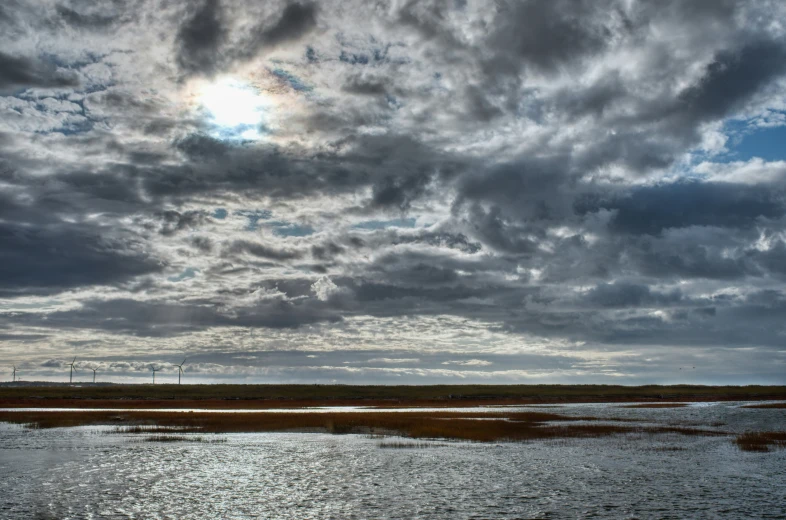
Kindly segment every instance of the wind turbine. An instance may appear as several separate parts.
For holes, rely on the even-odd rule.
[[[17,370],[15,365],[13,365],[13,369],[12,374],[13,377],[12,382],[15,382],[16,374]]]
[[[181,382],[181,375],[182,375],[184,371],[182,367],[185,363],[187,358],[186,358],[178,365],[172,365],[178,368],[178,383],[180,386]]]
[[[73,361],[66,366],[70,366],[70,370],[69,383],[72,383],[72,378],[73,374],[76,370],[74,365],[76,357],[74,357]]]
[[[97,368],[91,368],[94,374],[93,381],[94,385],[96,381],[96,376]]]
[[[155,366],[154,365],[150,365],[151,371],[152,369],[153,377],[153,384],[155,384],[155,373],[160,369],[155,368]]]

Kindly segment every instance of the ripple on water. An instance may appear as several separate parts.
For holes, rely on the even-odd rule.
[[[786,517],[786,450],[763,454],[740,452],[727,437],[634,434],[592,439],[567,439],[519,444],[444,442],[434,449],[380,449],[380,439],[358,435],[267,433],[221,435],[225,443],[180,442],[176,443],[139,442],[133,435],[106,434],[113,429],[100,427],[42,430],[31,430],[0,423],[0,518],[178,518],[428,518],[615,517]],[[561,406],[559,413],[660,422],[723,422],[727,431],[786,429],[782,410],[743,409],[737,404],[661,409],[625,409],[618,405]]]

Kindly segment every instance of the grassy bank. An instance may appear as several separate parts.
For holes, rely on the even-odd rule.
[[[7,385],[0,387],[0,407],[28,407],[35,406],[58,407],[178,408],[183,407],[216,408],[256,408],[333,405],[395,406],[473,406],[485,404],[521,404],[591,402],[725,401],[734,400],[786,400],[786,386],[706,386],[684,385],[662,386],[564,385],[463,385],[395,386],[305,385],[96,385],[87,384],[71,385],[65,384],[44,386],[20,385]]]
[[[125,431],[149,434],[161,428],[183,433],[312,432],[325,432],[337,434],[355,433],[404,436],[416,439],[448,439],[485,442],[498,441],[526,441],[548,439],[604,436],[628,433],[670,433],[686,435],[717,435],[721,433],[712,430],[673,426],[642,426],[633,422],[609,424],[592,417],[570,417],[546,412],[511,412],[489,413],[465,412],[387,412],[283,413],[261,412],[237,413],[131,411],[121,413],[109,411],[44,412],[36,411],[0,411],[0,421],[19,424],[32,428],[47,428],[95,425],[111,425],[123,427]]]

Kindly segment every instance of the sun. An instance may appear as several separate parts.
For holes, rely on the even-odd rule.
[[[251,84],[234,79],[224,79],[204,85],[198,95],[198,103],[206,118],[214,127],[214,134],[218,137],[226,139],[259,139],[262,135],[264,125],[265,115],[269,110],[271,104],[261,92]]]

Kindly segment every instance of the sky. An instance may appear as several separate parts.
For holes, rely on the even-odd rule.
[[[153,364],[159,382],[177,382],[176,364],[187,358],[183,382],[437,384],[449,383],[786,384],[786,3],[776,0],[507,0],[262,2],[254,0],[4,0],[0,5],[0,365],[9,381],[13,364],[21,380],[67,381],[71,359],[77,358],[75,381],[98,381],[149,382]]]

